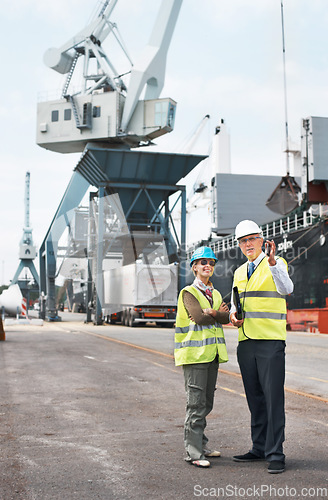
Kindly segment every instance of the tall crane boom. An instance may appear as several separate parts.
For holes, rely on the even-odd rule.
[[[96,43],[101,44],[105,39],[107,37],[113,26],[109,21],[109,18],[113,11],[116,5],[118,0],[109,0],[99,14],[96,19],[89,24],[59,48],[49,48],[44,55],[44,61],[47,66],[60,73],[65,74],[69,72],[74,59],[75,54],[73,49],[77,49],[80,45],[81,48],[88,38],[93,39]]]
[[[127,97],[124,108],[121,127],[123,131],[127,129],[130,120],[135,110],[138,100],[146,83],[145,99],[157,99],[163,89],[166,65],[166,59],[168,50],[180,9],[182,4],[182,0],[163,0],[149,41],[132,69],[130,83]]]
[[[24,224],[25,229],[29,228],[30,226],[30,172],[26,172],[25,183],[25,195],[24,199],[25,211],[25,226]]]

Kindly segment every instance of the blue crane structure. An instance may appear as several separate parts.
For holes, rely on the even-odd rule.
[[[163,87],[167,53],[181,5],[183,0],[163,0],[149,42],[133,64],[124,44],[116,32],[117,25],[109,20],[118,0],[106,0],[97,17],[87,26],[59,49],[48,49],[43,60],[53,70],[67,75],[60,99],[38,104],[37,130],[37,142],[40,147],[63,153],[82,152],[67,188],[40,248],[40,294],[47,297],[45,317],[53,321],[59,319],[57,310],[55,280],[58,273],[56,258],[60,237],[66,229],[71,227],[74,210],[80,203],[89,189],[95,188],[97,193],[90,193],[91,197],[97,196],[96,228],[98,245],[88,282],[93,281],[93,289],[97,291],[95,300],[88,292],[88,304],[92,303],[95,324],[100,324],[103,287],[102,280],[103,261],[108,251],[125,251],[127,238],[132,242],[133,254],[132,258],[137,259],[151,239],[156,240],[161,236],[165,245],[169,262],[183,262],[185,258],[186,230],[186,199],[185,186],[176,184],[191,171],[206,156],[200,155],[149,152],[135,148],[152,145],[154,139],[173,130],[175,116],[176,102],[170,98],[159,98]],[[131,64],[129,83],[125,84],[120,74],[106,55],[103,46],[104,38],[113,33]],[[109,243],[111,236],[111,226],[107,223],[105,201],[110,195],[118,195],[124,215],[127,232]],[[83,59],[84,88],[74,94],[70,89],[73,73]],[[180,203],[181,216],[180,230],[176,230],[171,212]],[[89,260],[88,249],[86,245],[81,249],[75,248],[75,255],[83,256]],[[123,265],[132,261],[129,251],[123,259]],[[144,89],[144,99],[140,98]],[[180,283],[184,279],[181,272]]]

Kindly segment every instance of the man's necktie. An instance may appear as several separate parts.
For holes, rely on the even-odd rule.
[[[255,269],[255,265],[254,262],[249,262],[248,271],[248,279],[250,278],[253,273]]]

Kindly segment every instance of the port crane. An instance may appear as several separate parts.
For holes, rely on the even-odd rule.
[[[19,247],[19,257],[20,261],[17,269],[13,279],[12,280],[12,285],[17,284],[20,275],[22,271],[26,268],[30,271],[38,287],[39,285],[39,277],[37,272],[33,261],[37,256],[36,246],[33,243],[32,233],[32,229],[30,226],[30,172],[26,172],[25,181],[25,194],[24,198],[25,214],[24,222],[23,235]]]
[[[113,147],[128,148],[150,144],[152,140],[173,130],[176,106],[176,102],[169,98],[159,98],[164,82],[167,53],[181,5],[183,0],[167,0],[163,1],[148,43],[133,64],[116,24],[110,20],[118,0],[106,0],[95,19],[59,48],[50,48],[45,52],[44,61],[48,67],[66,76],[61,95],[58,99],[38,103],[37,120],[37,144],[43,148],[63,153],[82,152],[88,143],[93,142]],[[121,75],[105,52],[103,43],[109,35],[113,36],[130,64],[130,71],[124,72],[130,75],[129,84],[125,84]],[[75,92],[71,83],[81,61],[83,65],[83,86]],[[139,99],[145,87],[144,99]]]
[[[185,258],[185,207],[186,201],[185,186],[177,184],[206,156],[197,155],[140,151],[139,147],[153,144],[153,140],[173,130],[175,117],[176,103],[173,99],[159,97],[164,84],[167,53],[183,0],[162,0],[149,41],[133,64],[111,18],[117,0],[106,0],[95,20],[59,48],[47,50],[44,61],[48,67],[66,76],[61,96],[54,101],[38,102],[37,121],[37,145],[59,153],[83,152],[42,244],[40,248],[40,293],[47,297],[47,318],[52,321],[57,320],[56,294],[55,281],[57,275],[56,260],[59,240],[66,228],[70,226],[74,211],[79,205],[90,186],[97,187],[97,211],[96,222],[99,243],[93,257],[88,253],[89,266],[95,279],[96,298],[95,315],[97,325],[101,322],[101,308],[103,292],[103,263],[107,246],[103,242],[114,237],[107,232],[105,217],[107,196],[118,195],[129,233],[119,241],[123,255],[128,245],[124,241],[130,238],[136,259],[144,247],[142,233],[146,240],[157,238],[160,233],[164,239],[170,263]],[[129,82],[116,70],[112,61],[106,56],[103,42],[109,34],[114,35],[130,64]],[[173,226],[170,196],[175,193],[179,194],[174,206],[180,201],[182,214],[180,235]],[[78,91],[73,90],[72,79],[80,61],[83,61],[83,87]],[[181,283],[184,278],[181,272]]]

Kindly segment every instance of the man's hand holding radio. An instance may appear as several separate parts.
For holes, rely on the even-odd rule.
[[[236,318],[236,314],[237,313],[233,312],[230,315],[230,321],[232,325],[238,328],[243,324],[244,320],[244,319],[239,320]]]

